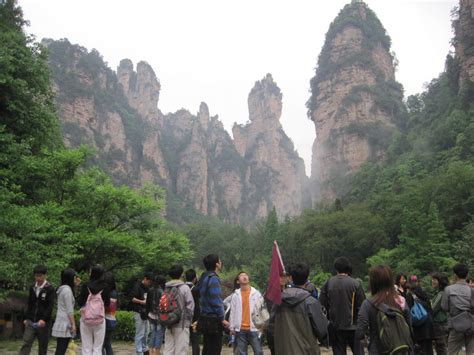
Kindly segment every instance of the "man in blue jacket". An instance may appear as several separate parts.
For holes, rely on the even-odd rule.
[[[206,271],[202,276],[197,286],[200,294],[200,308],[201,312],[198,324],[198,329],[202,325],[206,324],[206,329],[199,329],[203,334],[203,355],[220,355],[222,348],[222,335],[223,328],[228,328],[228,323],[224,318],[224,307],[221,295],[221,283],[217,273],[221,271],[222,267],[222,263],[218,255],[214,254],[208,254],[203,260]]]

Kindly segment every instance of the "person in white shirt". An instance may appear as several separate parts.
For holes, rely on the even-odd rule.
[[[263,298],[260,292],[250,285],[249,275],[245,272],[240,272],[238,275],[238,281],[240,288],[235,290],[230,303],[230,310],[229,329],[232,335],[235,335],[236,347],[236,354],[243,355],[247,354],[248,344],[252,347],[254,354],[259,355],[263,355],[263,352],[261,343],[259,330],[255,326],[252,320],[252,316],[257,304],[261,304],[263,302]]]

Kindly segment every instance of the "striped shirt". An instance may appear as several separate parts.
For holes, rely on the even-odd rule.
[[[221,285],[220,280],[216,273],[211,271],[204,273],[199,283],[196,287],[199,289],[200,295],[200,303],[201,313],[206,314],[217,314],[220,320],[224,320],[224,308],[222,299],[221,294]]]

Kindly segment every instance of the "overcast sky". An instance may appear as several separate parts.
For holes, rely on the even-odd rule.
[[[281,120],[285,131],[306,163],[306,172],[310,175],[311,149],[315,136],[314,124],[307,118],[305,103],[309,97],[309,81],[314,75],[314,70],[329,25],[349,0],[242,0],[236,1],[212,0],[18,0],[26,19],[30,21],[28,32],[36,35],[38,40],[45,37],[56,39],[65,38],[88,49],[96,48],[114,71],[122,58],[130,58],[135,64],[142,60],[147,61],[154,69],[162,85],[158,106],[164,114],[184,108],[195,114],[202,100],[208,104],[211,115],[219,115],[229,133],[234,122],[245,123],[248,119],[247,97],[255,82],[270,72],[283,94],[283,112]],[[445,56],[452,50],[449,42],[452,37],[450,11],[459,2],[455,0],[366,0],[369,7],[374,10],[392,39],[392,48],[399,61],[397,80],[404,86],[406,95],[420,93],[425,84],[443,72]]]

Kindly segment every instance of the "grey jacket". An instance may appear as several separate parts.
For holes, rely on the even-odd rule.
[[[356,280],[349,276],[345,275],[336,275],[328,280],[321,289],[320,302],[326,308],[329,320],[335,329],[346,330],[355,330],[357,321],[358,313],[362,303],[365,299],[365,294],[361,284]]]
[[[464,281],[459,281],[454,284],[446,287],[442,296],[441,305],[442,309],[448,313],[448,328],[452,328],[451,323],[451,318],[465,311],[471,311],[471,303],[472,291],[468,284]]]
[[[171,327],[174,328],[183,328],[190,327],[192,320],[194,312],[194,300],[190,289],[183,281],[177,280],[171,280],[165,284],[165,289],[169,287],[178,287],[178,296],[177,300],[178,302],[178,306],[181,311],[181,317],[180,321],[176,324]]]
[[[327,336],[327,320],[322,311],[321,304],[306,290],[296,287],[285,289],[282,293],[282,304],[275,307],[275,329],[274,333],[275,343],[275,350],[277,355],[319,355],[320,351],[317,339],[324,341]]]

